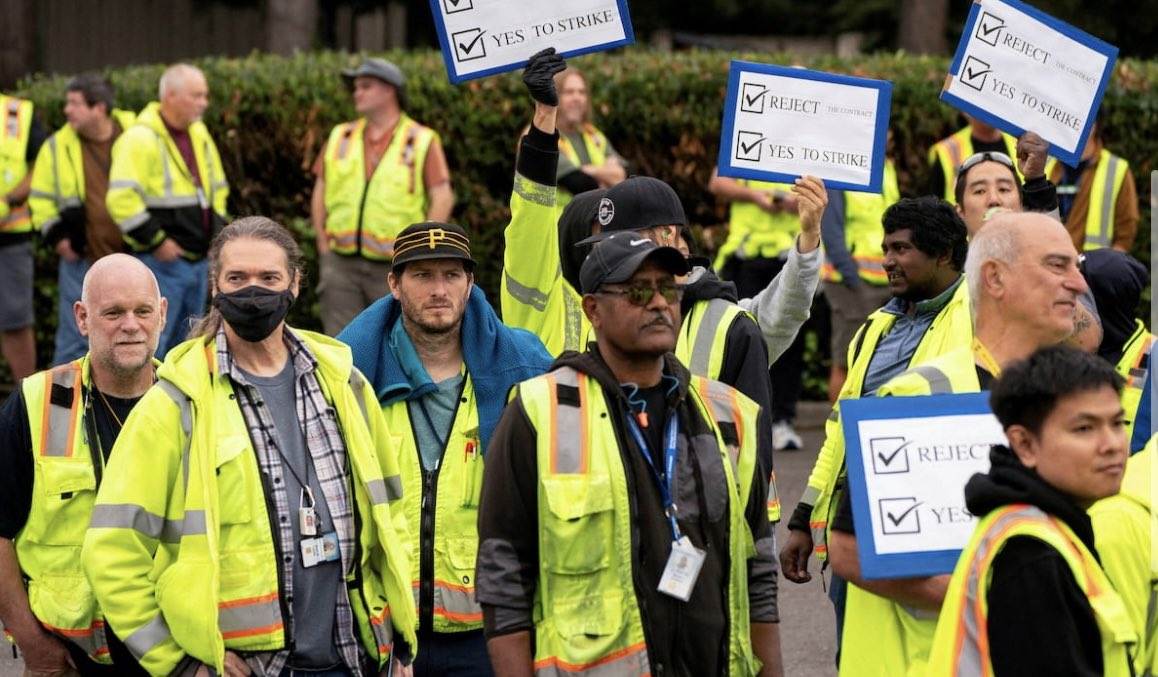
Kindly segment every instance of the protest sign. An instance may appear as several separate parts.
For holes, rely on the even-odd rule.
[[[1019,136],[1025,131],[1034,131],[1051,144],[1050,153],[1072,167],[1079,162],[1117,57],[1116,48],[1017,0],[978,0],[973,4],[940,98],[959,109],[1015,136]]]
[[[430,0],[445,64],[451,82],[455,83],[522,68],[530,56],[546,47],[554,47],[566,57],[607,49],[635,42],[626,0],[555,0],[548,2],[537,0]]]
[[[848,474],[861,573],[866,579],[920,576],[950,573],[976,527],[976,518],[966,510],[963,489],[972,474],[988,471],[990,445],[1007,443],[1002,428],[988,407],[988,393],[855,399],[841,402]]]
[[[796,177],[808,174],[820,177],[828,188],[870,192],[881,192],[891,95],[891,82],[732,60],[727,91],[718,162],[719,175],[773,182],[791,183]]]

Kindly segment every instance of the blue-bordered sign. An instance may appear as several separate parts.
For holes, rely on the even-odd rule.
[[[721,176],[786,183],[806,174],[820,177],[828,188],[881,193],[892,86],[890,82],[735,60],[731,62],[717,168]]]
[[[849,485],[861,574],[867,579],[921,576],[951,573],[977,522],[966,510],[963,489],[971,475],[988,470],[990,445],[1006,442],[1000,425],[988,407],[988,392],[956,395],[868,398],[841,401]]]
[[[1078,164],[1117,57],[1117,48],[1018,0],[976,0],[973,4],[941,95],[942,100],[965,112],[1017,137],[1027,130],[1036,132],[1051,144],[1050,153],[1070,166]]]
[[[431,7],[449,79],[454,84],[473,79],[523,68],[530,56],[544,48],[553,47],[566,56],[574,56],[634,43],[634,34],[626,0],[430,0]]]

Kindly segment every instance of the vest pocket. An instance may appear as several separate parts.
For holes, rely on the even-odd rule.
[[[256,477],[251,475],[256,472],[256,455],[250,451],[251,447],[248,435],[233,435],[219,439],[216,460],[216,470],[218,490],[219,516],[222,525],[248,523],[251,519],[251,492],[260,486]]]
[[[620,590],[599,593],[572,600],[555,600],[552,605],[551,620],[558,635],[563,638],[571,658],[582,660],[603,656],[620,643],[619,636],[627,620]]]
[[[28,588],[29,606],[40,621],[51,629],[76,630],[89,630],[96,611],[96,604],[94,596],[86,578],[82,575],[54,575],[48,574],[29,581]]]
[[[96,483],[91,460],[85,459],[58,459],[50,460],[38,459],[38,471],[36,481],[41,498],[44,519],[30,519],[23,536],[34,542],[49,545],[69,545],[79,547],[83,538],[83,529],[89,522],[95,495]]]
[[[609,478],[605,476],[577,475],[556,475],[542,478],[542,491],[540,499],[546,501],[548,510],[539,512],[544,520],[541,529],[543,540],[540,551],[544,566],[549,572],[559,574],[590,574],[609,567],[613,534],[613,502]]]

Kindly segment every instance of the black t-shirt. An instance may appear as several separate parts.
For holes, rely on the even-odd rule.
[[[0,537],[14,539],[27,522],[32,500],[34,464],[32,453],[33,442],[23,393],[18,388],[8,399],[0,410],[0,466],[6,470],[0,474]],[[84,425],[95,426],[100,451],[106,461],[124,421],[140,398],[118,398],[105,395],[94,389],[90,393]]]

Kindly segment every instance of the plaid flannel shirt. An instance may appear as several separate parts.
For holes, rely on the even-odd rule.
[[[297,418],[303,429],[306,444],[338,536],[344,578],[348,577],[356,564],[353,560],[355,534],[346,450],[337,422],[336,414],[321,389],[316,372],[318,363],[308,348],[287,326],[283,335],[295,369]],[[264,480],[264,489],[270,493],[277,516],[288,518],[274,520],[278,527],[278,563],[281,568],[283,609],[288,616],[286,626],[287,646],[292,636],[294,621],[291,601],[293,594],[293,558],[299,556],[290,521],[296,519],[296,511],[291,505],[283,479],[284,468],[273,437],[264,432],[275,428],[272,416],[262,401],[258,389],[248,382],[228,351],[225,334],[222,328],[215,337],[219,372],[232,380]],[[363,677],[362,649],[359,643],[346,585],[338,585],[334,634],[335,646],[345,665],[355,677]],[[245,656],[247,664],[259,675],[277,677],[287,664],[290,654],[288,647],[280,651],[251,653]]]

